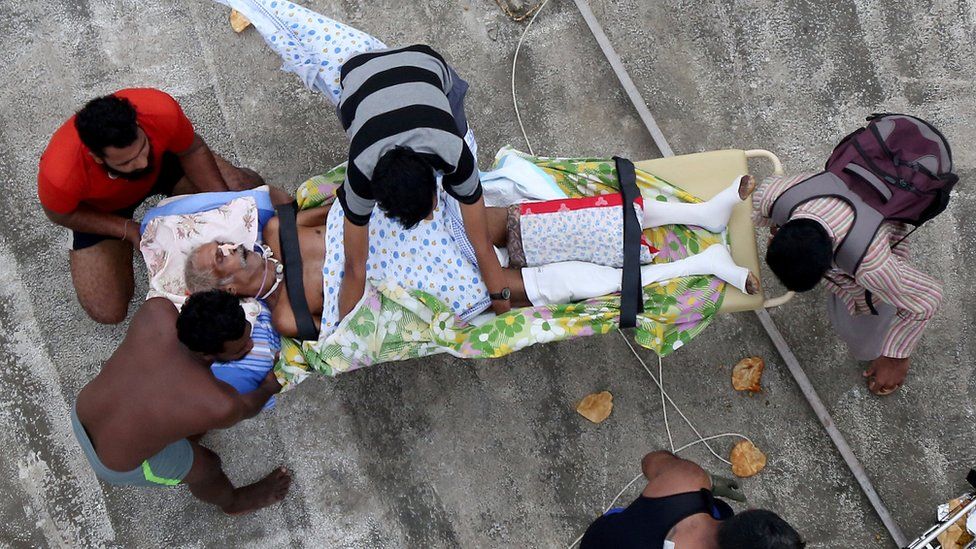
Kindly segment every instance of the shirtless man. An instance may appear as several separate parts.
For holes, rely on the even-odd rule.
[[[620,269],[591,262],[561,258],[550,264],[519,267],[511,265],[503,269],[506,299],[516,308],[577,301],[620,291]],[[269,260],[243,246],[232,247],[220,242],[212,242],[195,249],[187,260],[186,277],[190,292],[218,288],[243,297],[259,297],[269,286]],[[722,231],[733,206],[748,197],[755,187],[753,178],[745,176],[734,180],[725,191],[708,202],[700,204],[652,204],[645,211],[644,226],[648,227],[693,220],[714,230]],[[669,263],[644,265],[641,269],[643,285],[678,277],[706,274],[715,275],[749,293],[758,292],[758,279],[746,269],[735,266],[725,246],[715,245],[692,257]],[[302,259],[305,296],[316,328],[320,328],[324,299],[322,270],[326,255],[324,232],[328,206],[299,212],[297,217],[298,235]],[[522,252],[547,245],[531,238],[521,229],[512,229],[513,212],[508,208],[486,208],[488,232],[493,245],[513,252],[515,241]],[[265,298],[272,311],[273,326],[284,336],[296,337],[298,332],[295,319],[286,290],[286,283],[283,279],[274,291]],[[272,249],[274,258],[280,258],[279,223],[274,217],[263,230],[264,242]],[[559,235],[585,242],[589,236],[583,231],[578,235]],[[376,241],[375,246],[399,244]],[[578,241],[564,248],[582,247]],[[612,217],[619,218],[619,204]]]
[[[235,340],[223,340],[222,352],[206,355],[190,351],[177,340],[177,310],[165,298],[153,298],[144,303],[135,315],[123,342],[94,379],[82,389],[72,410],[72,423],[75,434],[97,476],[104,481],[115,485],[162,486],[186,484],[197,499],[219,506],[227,514],[244,514],[275,503],[283,499],[290,485],[291,473],[281,466],[259,481],[236,489],[222,471],[220,456],[196,442],[208,430],[227,428],[258,413],[267,400],[280,389],[273,375],[269,375],[257,390],[241,395],[230,386],[215,379],[209,368],[212,360],[234,360],[247,354],[251,347],[250,332],[237,299],[228,295],[227,306],[231,313],[215,313],[227,322],[242,324],[232,332],[241,334]],[[230,306],[241,312],[238,316]],[[192,296],[187,305],[192,307]]]
[[[665,451],[648,453],[642,460],[642,471],[648,482],[640,496],[625,509],[615,508],[600,517],[590,525],[580,542],[580,549],[611,547],[622,549],[635,548],[758,549],[802,549],[805,545],[796,531],[778,515],[767,510],[754,509],[735,515],[727,504],[713,498],[712,478],[701,466]]]

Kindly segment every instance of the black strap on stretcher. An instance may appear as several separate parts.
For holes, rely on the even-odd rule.
[[[623,225],[623,265],[621,289],[619,328],[635,328],[637,314],[644,311],[640,266],[641,226],[633,205],[640,196],[636,181],[635,165],[629,160],[614,156],[622,199]]]
[[[296,220],[297,210],[296,203],[291,203],[279,205],[275,209],[279,222],[279,239],[287,293],[295,320],[300,340],[316,340],[319,332],[316,328],[306,300],[303,273],[302,260]]]

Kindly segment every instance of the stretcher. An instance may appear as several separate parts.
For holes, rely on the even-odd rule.
[[[619,296],[612,295],[573,304],[517,309],[498,318],[486,313],[465,326],[424,295],[381,283],[367,290],[368,297],[344,321],[346,330],[315,342],[286,341],[276,373],[284,386],[296,383],[312,372],[331,376],[366,366],[446,352],[460,358],[496,358],[534,344],[606,333],[616,328],[619,317]],[[767,301],[763,294],[749,296],[729,287],[719,291],[709,277],[692,277],[649,285],[642,290],[648,312],[642,314],[634,335],[636,342],[664,356],[686,344],[708,325],[713,314],[754,310],[783,303],[790,295]],[[711,198],[738,176],[749,172],[749,159],[765,159],[772,163],[773,173],[783,173],[779,160],[769,151],[723,150],[637,162],[639,185],[646,198],[660,192],[688,193],[700,199]],[[602,159],[541,158],[518,153],[555,177],[567,196],[588,192],[611,193],[618,184],[611,160]],[[739,203],[731,217],[726,237],[735,262],[757,274],[761,273],[750,202]],[[343,182],[344,167],[340,166],[299,186],[297,196],[300,209],[331,203],[335,188]],[[670,226],[671,233],[681,233],[683,239],[697,239],[702,248],[724,238],[706,231]]]
[[[431,295],[419,295],[408,288],[396,288],[394,284],[378,284],[371,298],[363,301],[364,312],[348,322],[345,335],[320,341],[286,340],[277,371],[284,386],[313,372],[332,375],[361,367],[444,352],[462,358],[496,358],[534,344],[611,332],[616,328],[620,314],[619,296],[611,295],[572,304],[524,308],[499,318],[489,313],[469,323],[462,322]],[[641,314],[634,336],[638,343],[664,356],[680,348],[705,329],[715,313],[757,310],[770,304],[761,294],[750,296],[715,282],[715,278],[698,276],[652,284],[642,289],[646,312]],[[638,162],[638,183],[645,198],[689,201],[711,198],[737,176],[747,173],[750,158],[765,158],[772,162],[775,173],[782,171],[775,156],[767,151],[724,150]],[[736,205],[725,236],[692,227],[676,226],[648,229],[658,242],[669,242],[674,250],[665,261],[675,260],[718,242],[728,242],[734,261],[759,275],[760,268],[749,202]],[[601,159],[540,158],[510,150],[549,172],[567,196],[613,193],[619,187],[612,160]],[[345,166],[338,166],[321,176],[314,177],[300,185],[297,196],[300,209],[330,204],[345,175]],[[182,274],[182,268],[173,268],[157,277],[162,283]],[[151,274],[157,261],[156,254],[143,251]],[[176,299],[185,294],[185,289],[161,294]],[[169,256],[176,250],[162,250]]]
[[[776,155],[766,150],[754,149],[750,150],[720,150],[635,162],[637,167],[653,174],[705,200],[710,199],[727,187],[729,181],[742,174],[749,173],[749,160],[767,160],[772,166],[774,175],[784,175],[782,164]],[[739,265],[747,268],[761,278],[761,273],[755,227],[752,218],[751,200],[735,206],[728,227],[729,245],[733,259]],[[728,286],[719,313],[751,311],[779,306],[790,300],[794,294],[790,292],[776,298],[766,299],[764,291],[754,295],[747,294]]]

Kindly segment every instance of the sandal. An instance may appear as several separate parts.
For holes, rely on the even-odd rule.
[[[880,390],[872,390],[870,387],[871,382],[876,378],[872,377],[867,378],[867,380],[869,391],[877,396],[887,396],[892,394],[901,388],[902,384],[898,384],[893,387]]]

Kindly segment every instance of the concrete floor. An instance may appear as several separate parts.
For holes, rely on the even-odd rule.
[[[287,189],[343,160],[346,143],[326,102],[298,85],[252,30],[236,36],[228,26],[226,8],[204,0],[30,0],[0,2],[0,171],[4,176],[0,232],[0,486],[0,544],[18,546],[564,547],[637,472],[642,454],[667,445],[659,402],[651,382],[617,334],[532,348],[504,359],[471,363],[444,357],[375,367],[333,379],[313,379],[281,400],[277,410],[205,439],[220,454],[232,479],[249,482],[281,462],[295,470],[295,487],[284,503],[246,518],[229,518],[194,500],[186,491],[115,488],[97,483],[69,431],[68,404],[113,350],[125,326],[98,326],[87,319],[74,298],[67,266],[68,233],[46,221],[36,201],[36,164],[52,131],[87,99],[125,86],[157,86],[175,95],[212,148]],[[962,181],[948,212],[915,236],[918,263],[947,282],[945,305],[919,348],[908,384],[895,396],[881,400],[866,393],[858,365],[832,335],[823,315],[823,291],[801,297],[773,315],[896,518],[911,536],[928,526],[936,506],[964,489],[963,477],[975,459],[976,348],[971,344],[976,256],[976,195],[971,188],[976,142],[976,3],[959,0],[710,0],[592,0],[595,11],[678,154],[727,147],[762,147],[777,151],[790,171],[817,169],[835,142],[873,110],[909,111],[933,120],[951,140]],[[675,399],[706,434],[737,430],[750,436],[770,457],[766,471],[743,484],[754,505],[774,509],[793,522],[815,547],[891,547],[884,530],[816,421],[753,315],[722,316],[700,339],[664,361],[665,379]],[[526,126],[538,151],[549,154],[651,157],[657,154],[571,1],[552,0],[528,38],[518,80]],[[304,4],[397,44],[428,42],[443,52],[472,85],[467,112],[481,144],[483,165],[502,144],[523,145],[509,98],[509,63],[523,25],[509,21],[492,0],[304,0]],[[728,388],[731,364],[751,353],[767,358],[766,392],[750,399]],[[612,390],[616,407],[609,421],[595,427],[574,414],[573,406],[585,393]],[[727,469],[698,447],[685,453],[718,473]],[[692,440],[688,430],[672,421],[678,444]],[[146,291],[144,268],[137,266],[138,295]]]

